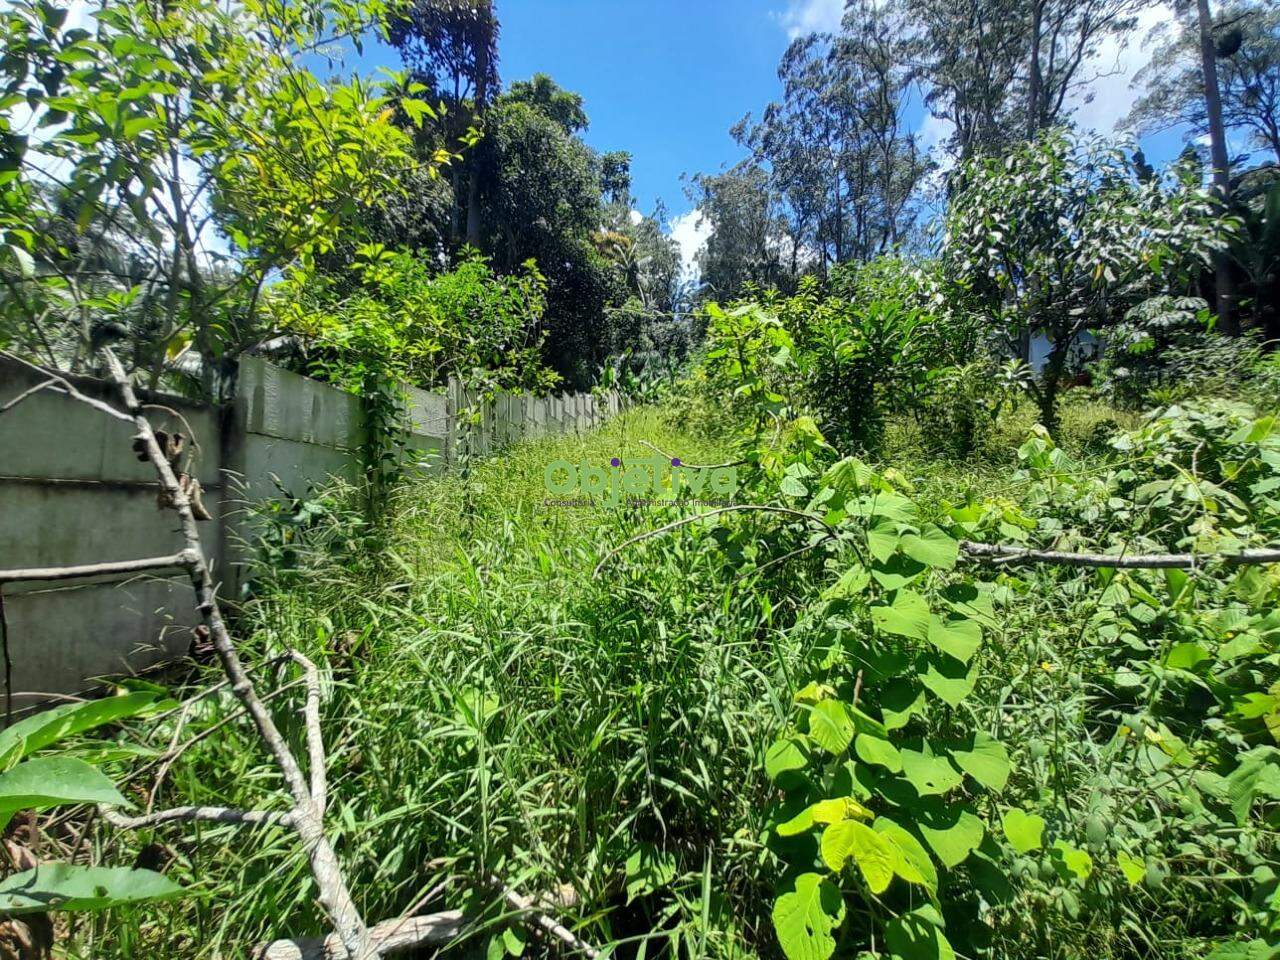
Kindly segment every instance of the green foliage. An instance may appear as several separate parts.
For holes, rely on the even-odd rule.
[[[321,39],[350,38],[354,42],[386,12],[381,2],[254,0],[233,10],[207,0],[180,0],[157,11],[151,3],[115,0],[90,13],[85,27],[70,27],[65,11],[44,3],[16,3],[0,22],[7,54],[0,66],[0,129],[7,145],[1,245],[21,254],[5,311],[21,320],[20,344],[53,365],[81,369],[104,334],[134,336],[134,362],[152,385],[178,373],[172,363],[184,351],[194,355],[203,395],[215,396],[232,358],[269,335],[259,310],[261,288],[275,272],[325,253],[376,197],[400,190],[400,177],[413,163],[410,135],[392,122],[396,103],[421,121],[433,111],[413,95],[421,86],[398,92],[357,79],[345,83],[321,81],[304,63]],[[81,258],[77,236],[91,229],[99,247],[119,253]],[[42,132],[38,138],[17,133],[18,111],[33,111]],[[208,253],[214,231],[227,239],[232,255]],[[113,309],[110,297],[138,298]]]
[[[125,808],[131,805],[99,767],[77,755],[65,742],[81,733],[173,706],[171,701],[160,701],[158,692],[144,690],[58,706],[11,724],[0,735],[0,825],[8,824],[18,811],[43,811],[55,807],[99,804]],[[52,911],[96,911],[143,901],[166,900],[187,895],[182,887],[153,870],[88,866],[70,863],[47,863],[0,879],[0,914],[9,915]],[[53,747],[59,751],[53,756],[31,756]]]
[[[1224,214],[1190,169],[1175,167],[1165,184],[1160,178],[1139,176],[1123,153],[1094,143],[1075,143],[1059,131],[1052,131],[1002,157],[978,157],[960,170],[946,217],[942,259],[949,274],[987,318],[991,335],[1001,350],[1026,358],[1026,346],[1037,333],[1047,338],[1051,349],[1039,380],[1028,384],[1047,428],[1056,427],[1058,394],[1071,350],[1082,333],[1106,330],[1145,298],[1185,287],[1192,272],[1208,264],[1213,252],[1226,250],[1236,223]]]

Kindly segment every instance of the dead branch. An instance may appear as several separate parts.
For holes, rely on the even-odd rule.
[[[1,415],[35,393],[45,389],[65,394],[114,418],[126,422],[132,422],[132,417],[104,402],[88,396],[81,392],[65,378],[45,368],[41,367],[7,351],[0,350],[0,355],[8,358],[46,377],[46,381],[33,388],[23,392],[20,396],[0,407]]]
[[[304,712],[309,760],[310,786],[312,799],[319,814],[323,817],[327,804],[327,780],[326,759],[320,719],[321,690],[319,673],[314,663],[296,650],[289,650],[290,657],[303,668],[307,690]]]
[[[514,909],[522,913],[532,912],[534,921],[541,928],[567,945],[583,953],[591,960],[596,960],[600,955],[599,951],[585,942],[552,917],[538,910],[538,905],[532,898],[524,897],[503,883],[496,877],[492,877],[490,881],[503,887],[503,899]]]
[[[337,857],[324,832],[322,817],[311,794],[310,784],[271,715],[246,672],[221,615],[212,574],[203,555],[197,522],[190,500],[166,456],[125,371],[109,347],[101,352],[146,454],[155,469],[169,503],[177,513],[188,552],[194,554],[194,561],[188,568],[200,613],[234,694],[242,701],[261,737],[280,768],[293,803],[289,819],[309,860],[317,888],[317,897],[347,954],[356,960],[378,956],[370,946],[369,932],[351,897]]]
[[[714,509],[683,518],[626,540],[605,554],[595,567],[592,577],[596,578],[607,563],[628,547],[687,525],[719,515],[735,512],[765,512],[783,515],[817,524],[823,528],[830,539],[837,535],[835,530],[822,518],[814,514],[788,508],[767,505],[749,504],[738,504]]]
[[[1280,563],[1280,548],[1248,549],[1233,553],[1114,555],[1037,550],[1003,545],[977,543],[965,540],[960,542],[961,551],[975,559],[999,563],[1046,563],[1089,568],[1142,569],[1198,568],[1216,562],[1228,565],[1242,565]]]
[[[708,470],[732,468],[746,465],[749,461],[744,459],[717,465],[707,465],[691,464],[682,462],[672,465],[695,470]],[[672,456],[647,440],[641,440],[641,444],[647,447],[667,460],[675,460]]]
[[[420,946],[446,943],[458,938],[463,931],[464,919],[461,911],[452,910],[416,917],[399,918],[380,922],[369,929],[369,944],[379,957]],[[330,935],[324,938],[310,938],[291,940],[280,940],[255,947],[251,954],[252,960],[349,960],[350,955],[337,935]]]
[[[190,569],[197,558],[189,549],[176,554],[167,556],[59,567],[35,568],[23,568],[8,570],[0,570],[0,584],[27,581],[54,581],[115,574],[128,574],[162,570]]]
[[[135,830],[172,822],[209,822],[247,826],[290,826],[294,821],[289,813],[260,811],[244,811],[220,807],[196,806],[183,806],[134,817],[126,816],[109,807],[99,807],[99,812],[108,823],[120,829]]]

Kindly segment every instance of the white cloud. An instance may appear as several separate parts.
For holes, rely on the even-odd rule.
[[[645,218],[644,214],[634,208],[629,211],[629,217],[630,221],[633,225],[637,226],[643,222]]]
[[[1155,26],[1172,21],[1175,15],[1171,4],[1162,2],[1139,12],[1135,28],[1127,33],[1128,43],[1123,43],[1125,37],[1109,36],[1094,57],[1083,65],[1082,73],[1103,74],[1087,86],[1076,89],[1068,96],[1068,105],[1075,108],[1074,116],[1082,129],[1109,134],[1129,112],[1142,92],[1131,85],[1135,75],[1150,62],[1153,51],[1152,46],[1144,42]]]
[[[698,270],[695,260],[698,253],[706,244],[712,232],[711,224],[702,215],[700,209],[695,209],[671,219],[669,226],[670,236],[679,244],[685,279],[692,280],[698,278]]]
[[[844,10],[844,0],[789,0],[786,11],[772,14],[792,39],[815,32],[836,32],[840,27]]]

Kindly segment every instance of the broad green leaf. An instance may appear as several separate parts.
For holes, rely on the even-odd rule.
[[[974,735],[967,750],[956,749],[951,751],[951,756],[959,766],[979,783],[991,790],[998,792],[1003,791],[1011,771],[1011,767],[1007,752],[1003,744],[986,734],[979,732]]]
[[[25,809],[43,809],[54,805],[88,803],[127,806],[128,802],[117,790],[110,780],[95,768],[82,760],[72,757],[55,756],[28,760],[0,775],[0,811],[12,811]]]
[[[801,741],[793,737],[784,737],[774,742],[765,753],[765,771],[770,780],[777,781],[784,773],[804,769],[808,763],[808,755]]]
[[[822,596],[823,600],[832,600],[845,599],[863,594],[871,580],[871,573],[864,567],[856,565],[846,570],[837,581],[825,590]]]
[[[916,824],[926,842],[946,867],[954,868],[964,861],[981,844],[985,831],[983,823],[977,816],[967,810],[960,809],[948,811],[927,821],[921,819]]]
[[[908,556],[928,566],[943,569],[952,569],[958,560],[959,543],[935,525],[929,525],[922,530],[920,534],[907,534],[901,538],[901,550]]]
[[[927,639],[931,614],[926,602],[920,595],[908,590],[899,590],[891,605],[879,605],[871,608],[872,618],[877,628],[884,632],[921,640]]]
[[[924,709],[925,697],[923,689],[917,687],[910,681],[902,677],[896,677],[886,685],[881,694],[880,707],[885,727],[889,730],[899,729],[907,724],[912,716]]]
[[[897,866],[899,875],[909,882],[923,885],[932,891],[936,892],[938,881],[937,871],[930,856],[918,839],[912,834],[896,822],[885,817],[878,817],[872,825],[875,831],[884,835],[897,846],[900,856]]]
[[[1083,881],[1087,879],[1092,871],[1092,859],[1088,853],[1075,847],[1066,841],[1059,839],[1054,842],[1052,850],[1054,856],[1061,864],[1063,869],[1059,871],[1060,875],[1070,874]]]
[[[780,836],[792,836],[805,832],[816,824],[829,824],[848,819],[871,819],[873,813],[854,798],[847,797],[820,801],[810,805],[789,820],[777,826],[774,831]]]
[[[956,954],[940,928],[919,910],[894,918],[885,928],[885,941],[896,960],[955,960]]]
[[[183,889],[163,875],[152,871],[123,868],[90,867],[52,862],[0,880],[0,914],[20,914],[52,910],[91,911],[139,901],[172,899],[184,895]]]
[[[968,663],[981,644],[982,634],[980,625],[972,619],[952,616],[945,619],[931,614],[927,636],[928,641],[942,652],[951,656],[964,663]]]
[[[835,940],[831,933],[844,918],[844,901],[839,889],[817,873],[805,873],[796,878],[793,891],[785,893],[776,900],[772,913],[772,919],[779,942],[788,960],[827,960],[835,951]]]
[[[850,858],[856,862],[870,890],[874,893],[881,893],[888,887],[895,874],[899,872],[897,848],[884,836],[865,824],[855,820],[847,820],[831,824],[822,834],[820,849],[823,861],[831,870],[839,872]]]
[[[884,563],[897,551],[901,538],[896,525],[888,522],[880,522],[866,530],[866,542],[868,551],[877,561]]]
[[[825,700],[812,707],[809,716],[809,735],[812,740],[828,752],[834,755],[842,754],[847,750],[855,732],[855,723],[844,703],[838,700]]]
[[[950,706],[957,706],[973,691],[978,675],[977,663],[968,666],[952,657],[942,654],[930,653],[920,656],[917,668],[920,674],[920,682],[931,692]]]
[[[0,732],[0,761],[12,762],[69,736],[140,713],[154,705],[159,698],[155,692],[139,692],[96,700],[59,706],[24,719]]]
[[[1280,955],[1280,947],[1273,946],[1262,940],[1255,939],[1247,941],[1235,941],[1219,944],[1206,956],[1205,960],[1276,960]]]
[[[900,555],[895,555],[884,562],[876,562],[872,565],[871,576],[887,591],[898,591],[912,584],[928,571],[928,567],[910,558]]]
[[[1146,863],[1134,857],[1126,851],[1122,850],[1116,854],[1117,864],[1130,887],[1134,887],[1141,883],[1146,873]]]
[[[1038,815],[1029,813],[1017,808],[1010,808],[1002,815],[1002,828],[1006,837],[1017,852],[1025,854],[1038,849],[1042,846],[1042,839],[1046,821]]]
[[[963,783],[963,775],[955,769],[945,756],[932,756],[918,751],[903,749],[900,753],[903,775],[921,797],[943,794]]]
[[[660,891],[668,886],[676,876],[676,864],[673,856],[649,843],[641,843],[632,852],[625,864],[627,903],[631,903],[636,897],[643,896]]]
[[[858,735],[854,743],[856,755],[865,762],[882,766],[894,773],[900,772],[902,768],[902,761],[898,750],[889,741],[879,737],[863,733]]]

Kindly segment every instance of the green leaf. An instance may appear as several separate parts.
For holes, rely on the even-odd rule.
[[[822,595],[822,600],[831,600],[844,599],[863,594],[870,583],[871,575],[865,567],[855,565],[846,570],[835,583],[826,589]]]
[[[123,868],[87,867],[69,864],[44,864],[0,881],[0,914],[19,914],[52,910],[91,911],[139,901],[172,899],[185,895],[182,888],[161,874],[152,871]]]
[[[839,872],[850,858],[856,862],[870,890],[878,894],[885,890],[899,870],[897,848],[882,834],[863,823],[855,820],[845,820],[830,825],[822,834],[820,850],[823,861],[832,871]]]
[[[90,701],[59,706],[24,719],[0,732],[0,761],[12,762],[65,738],[108,723],[139,714],[154,705],[159,698],[158,693],[147,691]]]
[[[997,793],[1003,791],[1011,771],[1011,767],[1007,752],[1003,744],[986,734],[980,732],[973,735],[968,750],[951,750],[951,756],[959,766],[979,783]]]
[[[867,529],[866,534],[866,542],[868,551],[874,559],[882,563],[886,562],[897,550],[901,539],[895,524],[882,522]]]
[[[1010,808],[1002,815],[1002,828],[1006,837],[1017,852],[1025,854],[1041,848],[1043,833],[1046,824],[1044,819],[1038,815],[1029,813],[1017,808]]]
[[[673,856],[649,843],[639,843],[625,863],[627,901],[628,905],[637,897],[655,893],[667,887],[676,876],[676,864]]]
[[[23,762],[0,776],[0,811],[12,811],[24,809],[41,809],[56,805],[86,803],[128,806],[127,802],[108,778],[83,760],[72,757],[55,756],[35,759]]]
[[[950,656],[930,653],[922,655],[919,659],[920,681],[930,691],[950,706],[958,706],[973,690],[977,680],[978,671],[976,662],[967,668],[964,663]]]
[[[781,492],[789,496],[796,497],[808,497],[809,492],[806,486],[798,479],[792,476],[786,476],[782,479],[780,487]]]
[[[945,756],[935,756],[912,750],[902,749],[900,753],[903,775],[921,797],[943,794],[961,784],[964,776],[955,769]]]
[[[816,824],[831,824],[847,819],[870,819],[873,813],[851,796],[819,801],[808,806],[795,816],[774,828],[777,834],[784,837],[797,835],[806,831]]]
[[[921,818],[916,824],[926,842],[946,867],[953,868],[964,862],[981,843],[985,832],[984,824],[975,814],[963,809],[951,809],[927,819]]]
[[[772,913],[773,924],[783,951],[788,960],[827,960],[835,951],[835,940],[831,933],[844,918],[844,902],[839,889],[818,874],[805,872],[796,878],[793,891],[783,894],[775,903]]]
[[[784,737],[774,742],[767,750],[764,758],[766,775],[775,782],[785,773],[804,769],[808,763],[808,755],[801,741],[793,737]]]
[[[1117,852],[1116,858],[1117,864],[1130,887],[1135,887],[1142,882],[1146,873],[1146,863],[1134,857],[1126,851],[1122,850]]]
[[[901,549],[908,556],[928,566],[941,569],[952,569],[957,561],[959,550],[959,542],[934,525],[929,525],[919,534],[907,534],[901,538]]]
[[[511,956],[516,957],[523,955],[527,940],[527,935],[522,927],[507,927],[502,934],[502,940],[506,953]]]
[[[922,597],[910,590],[899,590],[890,606],[879,605],[871,608],[873,621],[878,629],[884,632],[921,640],[926,640],[928,633],[931,613],[926,602]]]
[[[927,636],[928,642],[943,652],[964,663],[968,663],[981,644],[982,638],[981,627],[976,621],[962,617],[950,616],[945,619],[931,614]]]
[[[900,876],[909,882],[922,885],[936,893],[938,882],[937,871],[930,856],[918,839],[898,823],[885,817],[878,817],[872,825],[875,831],[882,834],[897,846],[900,855],[897,867]]]
[[[847,750],[855,732],[855,723],[844,703],[838,700],[824,700],[812,708],[809,715],[809,734],[811,739],[828,752],[834,755],[840,755]]]
[[[898,750],[888,740],[860,732],[854,743],[856,755],[867,763],[885,767],[892,773],[900,772],[902,768],[902,761]]]
[[[1092,871],[1092,859],[1088,853],[1075,847],[1066,841],[1059,839],[1054,842],[1052,850],[1054,858],[1060,863],[1062,868],[1059,872],[1066,880],[1066,874],[1070,874],[1083,881],[1089,877]]]
[[[955,952],[939,927],[923,914],[922,909],[894,918],[885,928],[885,942],[892,954],[900,960],[955,960]]]

